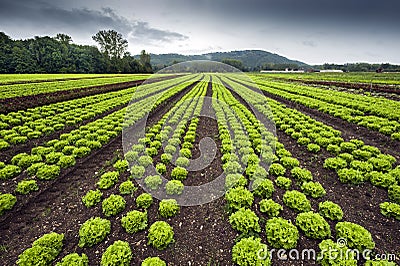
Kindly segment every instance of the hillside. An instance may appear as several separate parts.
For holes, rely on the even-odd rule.
[[[308,66],[304,63],[299,61],[289,59],[285,57],[265,51],[259,50],[245,50],[241,51],[221,52],[208,53],[199,55],[164,54],[151,54],[151,64],[156,68],[160,68],[171,65],[174,63],[195,60],[206,60],[221,61],[224,59],[233,59],[240,60],[247,69],[256,69],[261,67],[266,64],[286,64],[302,66]]]

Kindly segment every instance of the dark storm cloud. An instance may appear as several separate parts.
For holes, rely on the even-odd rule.
[[[400,1],[396,0],[355,1],[349,0],[263,0],[219,0],[215,1],[205,0],[190,1],[182,0],[170,0],[172,5],[177,7],[184,6],[189,10],[201,10],[208,13],[216,14],[221,17],[230,17],[244,23],[247,21],[270,21],[274,20],[285,23],[303,23],[309,26],[325,25],[352,26],[361,26],[386,27],[397,28],[400,23],[400,17],[398,13],[400,9]]]
[[[135,20],[133,21],[118,15],[112,8],[103,8],[100,10],[94,10],[87,8],[74,8],[70,9],[62,8],[53,5],[42,1],[16,1],[4,0],[0,2],[0,25],[4,25],[15,26],[17,32],[25,27],[34,28],[33,27],[59,29],[65,31],[79,32],[82,34],[92,34],[101,29],[114,29],[126,35],[144,39],[144,41],[149,42],[155,41],[170,42],[174,40],[182,40],[187,39],[187,36],[171,31],[153,28],[146,22]]]

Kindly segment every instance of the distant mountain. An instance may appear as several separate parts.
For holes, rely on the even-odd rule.
[[[225,59],[231,59],[240,60],[245,68],[249,70],[258,69],[267,64],[280,64],[297,65],[300,67],[304,66],[308,66],[306,63],[294,60],[289,59],[280,55],[261,50],[241,50],[243,51],[219,52],[209,53],[198,55],[165,54],[151,54],[151,63],[154,68],[159,69],[173,64],[178,62],[182,62],[194,60],[207,60],[218,61],[220,62]]]

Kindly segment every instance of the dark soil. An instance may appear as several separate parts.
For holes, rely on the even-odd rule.
[[[43,93],[34,95],[17,97],[10,98],[4,99],[0,99],[0,106],[1,108],[0,113],[6,113],[45,105],[84,97],[92,95],[98,94],[125,89],[142,84],[146,80],[136,80],[138,81],[127,82],[82,88],[78,88],[70,90],[52,92],[48,93]],[[147,82],[156,82],[167,79],[174,78],[177,76],[169,76],[150,80]]]
[[[0,255],[1,265],[14,265],[18,255],[31,245],[34,240],[46,233],[53,231],[65,234],[64,247],[62,253],[58,256],[57,261],[67,254],[72,252],[85,253],[89,257],[90,265],[98,265],[105,249],[116,240],[123,240],[129,242],[134,255],[131,265],[139,265],[142,260],[150,256],[159,256],[171,265],[230,265],[231,257],[230,252],[235,234],[227,222],[227,218],[223,206],[223,198],[207,204],[193,207],[181,207],[180,214],[168,219],[157,217],[158,200],[155,201],[148,211],[149,225],[158,220],[166,220],[174,229],[176,242],[163,251],[159,251],[147,245],[147,230],[131,235],[125,232],[120,223],[121,216],[135,208],[135,198],[144,191],[140,188],[132,197],[125,197],[127,204],[125,211],[115,217],[109,218],[112,223],[112,233],[101,243],[91,248],[81,248],[77,246],[79,238],[78,234],[80,225],[91,217],[96,216],[104,217],[101,211],[101,204],[89,209],[83,206],[81,198],[89,189],[95,189],[96,178],[104,172],[112,169],[111,165],[117,158],[122,156],[122,146],[121,137],[119,136],[106,146],[77,164],[71,171],[61,176],[47,188],[36,193],[23,208],[15,209],[4,216],[0,224],[0,243],[3,251]],[[200,126],[205,124],[200,119],[199,127],[197,133],[201,136],[210,135],[215,137],[218,132],[216,122],[206,121],[209,126]],[[157,121],[156,117],[161,118],[183,94],[170,100],[160,109],[151,113],[149,125]],[[221,163],[217,161],[218,167],[206,171],[207,175],[219,174],[222,170]],[[118,194],[118,185],[104,192],[103,199],[113,193]],[[201,173],[190,173],[188,179],[196,180]],[[126,173],[120,177],[120,182],[126,180],[130,174]],[[202,133],[205,129],[208,133]],[[220,143],[216,142],[219,148]],[[220,160],[219,156],[215,160]]]

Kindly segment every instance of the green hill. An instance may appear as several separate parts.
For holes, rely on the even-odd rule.
[[[188,61],[195,60],[211,60],[220,62],[227,59],[232,59],[241,61],[243,65],[245,70],[258,70],[265,66],[269,64],[292,65],[296,65],[300,67],[304,66],[308,66],[307,64],[299,61],[289,59],[285,57],[265,51],[259,50],[242,50],[244,51],[217,52],[198,55],[165,54],[151,54],[151,63],[154,68],[159,69],[171,65],[175,63]]]

